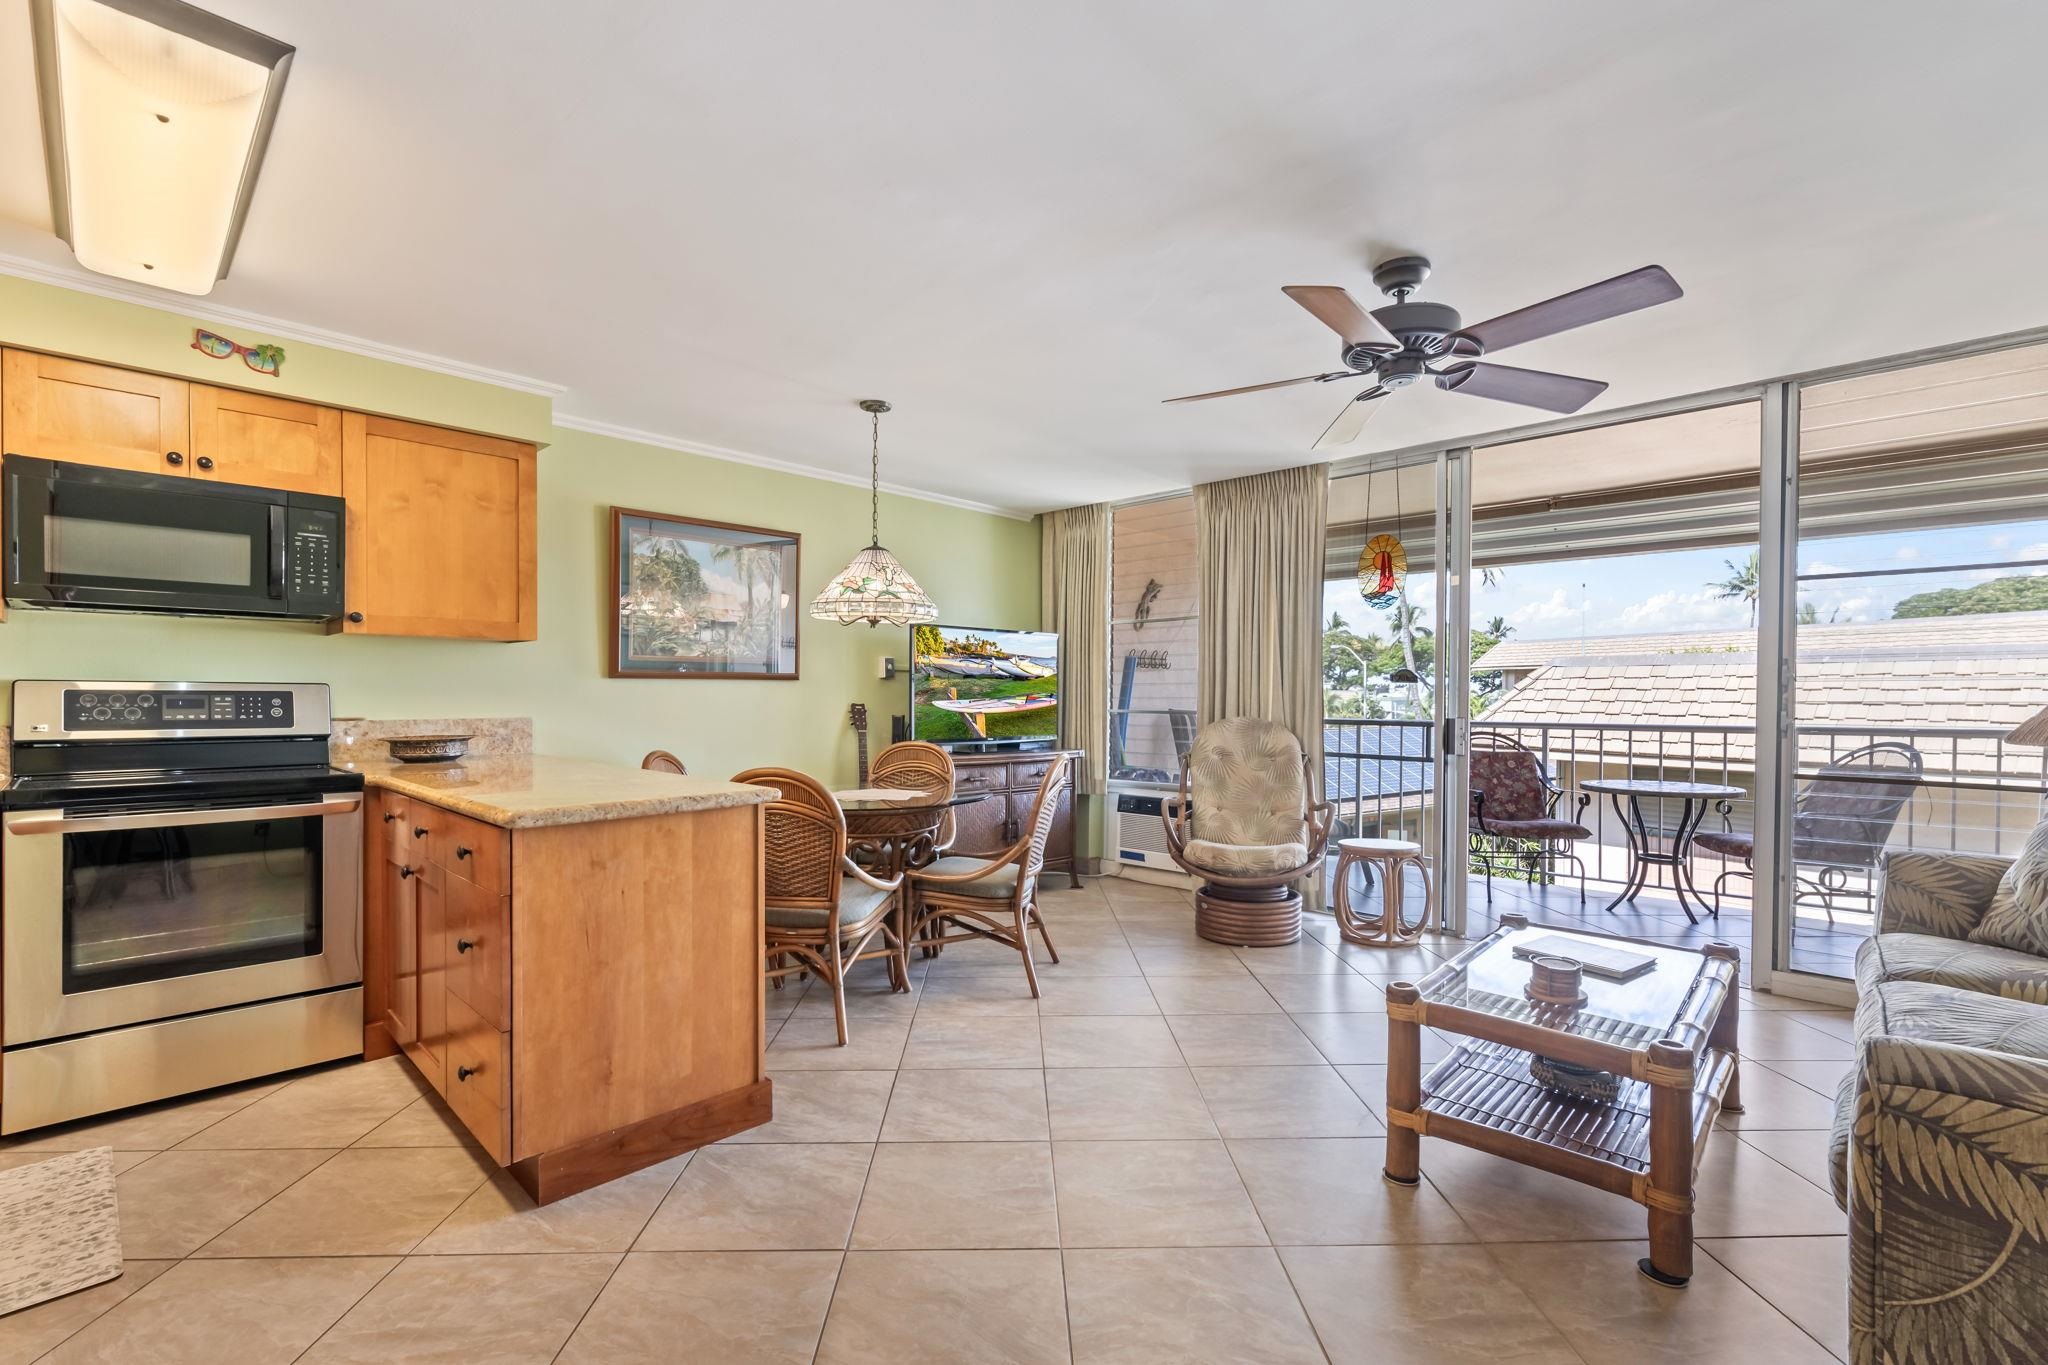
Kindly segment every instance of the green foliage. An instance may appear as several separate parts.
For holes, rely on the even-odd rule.
[[[2048,610],[2048,575],[2023,575],[1996,579],[1964,588],[1941,589],[1905,597],[1894,606],[1893,619],[1899,619]]]
[[[914,697],[916,738],[932,742],[979,739],[960,714],[930,704],[953,690],[961,700],[1058,692],[1058,676],[1033,679],[962,679],[920,691]],[[1043,738],[1057,733],[1057,708],[1047,710],[986,716],[988,739]]]
[[[945,652],[943,638],[938,627],[931,625],[918,625],[913,627],[913,657],[938,655]]]
[[[1739,567],[1734,560],[1725,560],[1724,564],[1730,575],[1727,579],[1708,585],[1717,589],[1719,598],[1740,600],[1748,606],[1751,625],[1755,624],[1760,588],[1760,551],[1751,551],[1744,562]]]

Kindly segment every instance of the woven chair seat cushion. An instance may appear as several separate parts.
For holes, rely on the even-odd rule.
[[[1903,981],[1926,982],[2048,1005],[2048,959],[2020,951],[1936,935],[1886,931],[1866,941],[1856,954],[1855,974],[1860,992],[1867,994],[1886,982]]]
[[[1754,857],[1755,841],[1752,835],[1737,832],[1717,831],[1708,831],[1697,834],[1693,840],[1693,847],[1726,857],[1746,860]]]
[[[1483,833],[1507,837],[1533,839],[1582,840],[1592,837],[1592,831],[1584,825],[1564,819],[1546,818],[1515,820],[1496,820],[1489,817],[1485,820]]]
[[[926,884],[927,890],[1005,901],[1014,895],[1020,866],[1017,862],[1008,863],[975,880],[963,882],[926,883],[926,878],[933,874],[944,876],[960,876],[986,864],[986,859],[968,856],[951,856],[941,858],[912,874],[914,880]]]
[[[1223,874],[1248,875],[1287,872],[1300,867],[1308,860],[1306,842],[1289,842],[1273,844],[1232,844],[1197,838],[1188,840],[1183,849],[1185,859],[1199,867]]]
[[[840,918],[842,932],[871,918],[891,895],[890,891],[880,890],[853,876],[842,877],[840,896]],[[766,923],[771,927],[814,930],[823,930],[828,922],[829,912],[823,908],[781,907],[771,904],[766,907]]]

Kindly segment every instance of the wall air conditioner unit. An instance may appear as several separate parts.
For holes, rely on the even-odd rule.
[[[1124,792],[1117,795],[1109,835],[1109,843],[1120,863],[1145,867],[1176,873],[1181,871],[1169,854],[1162,819],[1162,808],[1165,797]]]

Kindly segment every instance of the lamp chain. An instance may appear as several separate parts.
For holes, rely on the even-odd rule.
[[[878,521],[879,441],[879,411],[871,415],[871,546],[879,546]]]

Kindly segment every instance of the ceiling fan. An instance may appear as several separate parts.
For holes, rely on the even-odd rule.
[[[1373,270],[1373,283],[1395,302],[1368,312],[1342,287],[1291,285],[1282,291],[1341,337],[1343,370],[1168,399],[1171,404],[1305,384],[1364,378],[1372,383],[1350,400],[1313,446],[1319,450],[1351,444],[1361,433],[1376,400],[1429,377],[1443,390],[1569,413],[1579,410],[1607,388],[1606,382],[1482,362],[1481,355],[1680,298],[1683,290],[1662,266],[1649,266],[1465,327],[1458,311],[1446,305],[1409,298],[1430,274],[1430,261],[1417,255],[1387,259]]]

